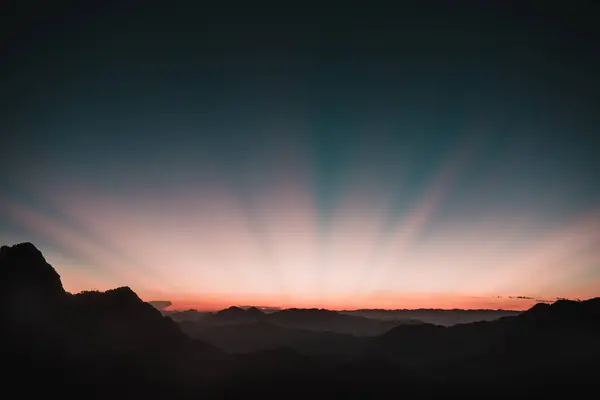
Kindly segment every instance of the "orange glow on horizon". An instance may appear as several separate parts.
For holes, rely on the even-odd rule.
[[[144,300],[148,301],[160,299],[169,299],[172,303],[167,310],[181,310],[194,309],[202,311],[218,311],[233,306],[255,306],[276,309],[299,308],[307,309],[311,308],[335,310],[380,309],[487,309],[494,310],[498,309],[522,311],[530,308],[540,302],[551,302],[556,301],[557,297],[544,299],[522,298],[515,296],[472,296],[457,294],[390,294],[383,293],[364,297],[348,295],[327,300],[305,299],[300,298],[289,300],[286,295],[234,295],[226,296],[213,294],[193,295],[167,295],[162,293],[162,297],[143,296]]]

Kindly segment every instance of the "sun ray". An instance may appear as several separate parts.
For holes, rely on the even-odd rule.
[[[389,275],[391,270],[399,267],[406,252],[431,220],[441,205],[445,197],[460,174],[472,159],[482,142],[482,138],[469,134],[462,144],[441,168],[420,200],[412,209],[405,218],[401,219],[386,239],[386,243],[380,250],[371,265],[366,266],[370,271],[371,283],[365,286],[366,291],[373,290]]]

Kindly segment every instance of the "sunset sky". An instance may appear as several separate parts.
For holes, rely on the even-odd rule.
[[[12,36],[2,79],[0,198],[0,244],[34,242],[60,274],[68,291],[129,286],[145,300],[171,300],[176,308],[218,309],[238,304],[284,307],[371,308],[528,308],[537,301],[600,296],[600,78],[600,58],[592,38],[592,21],[574,23],[563,8],[513,11],[505,2],[472,2],[465,8],[446,1],[447,7],[383,9],[242,9],[99,9],[97,15],[37,13]]]

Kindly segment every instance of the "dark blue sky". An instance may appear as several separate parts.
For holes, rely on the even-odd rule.
[[[211,6],[190,8],[162,2],[137,8],[127,2],[61,9],[15,10],[5,49],[8,56],[2,68],[2,171],[0,178],[3,203],[22,206],[72,228],[82,224],[64,211],[64,197],[77,198],[83,192],[92,198],[114,197],[117,204],[159,202],[165,214],[183,212],[172,199],[190,199],[224,186],[249,217],[256,237],[270,222],[287,232],[286,221],[273,222],[273,207],[295,215],[303,207],[272,197],[279,187],[298,187],[314,201],[316,232],[324,243],[340,228],[335,216],[347,201],[355,201],[354,214],[365,215],[386,201],[385,218],[372,253],[429,198],[440,197],[413,240],[424,243],[446,229],[467,228],[482,220],[532,219],[530,230],[518,232],[519,238],[562,227],[586,215],[595,215],[600,205],[600,138],[599,89],[600,52],[594,40],[596,7],[585,2],[557,7],[538,2],[404,2],[402,7],[367,8],[350,5],[338,9],[244,6],[228,9]],[[81,260],[87,257],[24,224],[11,210],[0,214],[2,238],[30,237]],[[343,265],[325,267],[342,274]]]

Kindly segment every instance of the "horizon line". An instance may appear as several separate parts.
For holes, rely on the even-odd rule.
[[[245,306],[232,305],[228,307],[215,309],[188,308],[182,307],[170,308],[172,307],[166,307],[160,310],[163,311],[182,312],[186,311],[209,312],[218,312],[232,308],[236,308],[245,309],[254,307],[262,311],[266,309],[275,312],[287,310],[321,310],[337,312],[377,311],[460,311],[480,311],[503,312],[523,312],[527,310],[483,308],[368,308],[346,309],[318,308],[320,307],[287,307],[283,308],[273,307]],[[538,302],[541,303],[547,304],[551,302]],[[152,304],[152,301],[147,302]]]

